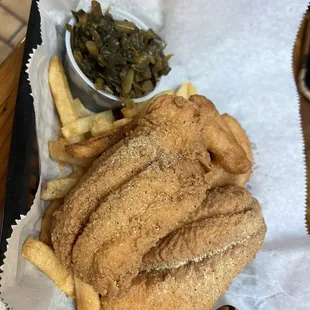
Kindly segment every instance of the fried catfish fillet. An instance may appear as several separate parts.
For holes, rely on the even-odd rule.
[[[158,175],[146,174],[152,171],[153,165],[162,165],[172,157],[176,158],[175,163],[167,166],[164,175],[171,176],[163,184],[171,182],[178,178],[179,172],[187,166],[184,162],[190,162],[197,174],[190,187],[186,186],[181,191],[182,181],[175,190],[175,195],[182,201],[186,201],[182,191],[186,192],[192,188],[198,189],[186,203],[191,213],[204,198],[200,191],[212,187],[212,170],[215,166],[211,163],[211,159],[220,167],[230,174],[247,174],[251,169],[251,162],[242,146],[238,143],[229,126],[222,118],[211,101],[202,96],[195,96],[197,100],[189,101],[179,97],[165,95],[158,98],[151,104],[135,130],[127,137],[115,145],[100,157],[66,198],[63,206],[55,213],[52,234],[52,241],[56,254],[67,267],[72,267],[73,271],[85,281],[94,285],[100,293],[113,295],[118,294],[118,287],[123,285],[127,287],[130,281],[136,274],[141,256],[146,253],[147,247],[152,245],[165,233],[169,233],[178,221],[182,222],[188,216],[188,212],[180,212],[178,219],[170,225],[170,218],[163,215],[162,223],[163,231],[147,243],[143,244],[141,248],[125,268],[117,272],[109,270],[110,266],[106,265],[110,259],[119,256],[119,260],[115,266],[120,266],[126,259],[125,255],[129,250],[124,248],[124,254],[119,243],[128,234],[128,230],[111,231],[109,226],[91,250],[84,248],[85,259],[80,256],[85,240],[96,239],[97,233],[92,227],[96,221],[102,222],[97,215],[112,201],[114,206],[118,204],[124,209],[123,203],[129,196],[128,184],[135,182],[133,191],[136,199],[144,194],[144,185],[137,186],[141,177],[146,184]],[[115,224],[120,215],[115,206],[102,212],[105,219],[111,219]],[[157,213],[141,202],[138,207],[142,210],[147,210],[151,225],[155,224]],[[157,207],[162,211],[162,201],[173,194],[166,195],[163,191],[163,197],[158,193],[152,195],[160,202]],[[132,213],[124,217],[123,223],[130,222]],[[133,238],[132,243],[128,242],[126,246],[130,246],[136,242]],[[146,234],[149,230],[143,230],[142,234]],[[172,201],[171,209],[175,206]],[[155,174],[161,175],[158,170]],[[140,249],[139,243],[135,246]]]
[[[161,309],[165,310],[176,309],[184,309],[201,310],[210,309],[220,295],[228,289],[232,280],[254,257],[263,244],[266,228],[259,203],[244,188],[236,186],[225,186],[208,191],[206,200],[196,210],[187,223],[181,226],[162,239],[144,256],[140,274],[133,281],[129,292],[120,298],[102,297],[102,305],[104,310],[133,309],[141,310],[146,309],[150,310]]]
[[[126,291],[131,284],[131,280],[138,275],[143,256],[162,238],[170,232],[181,222],[187,219],[203,201],[208,185],[204,180],[205,168],[197,161],[178,159],[164,158],[155,162],[107,197],[99,207],[90,217],[89,222],[83,232],[79,237],[73,249],[72,262],[72,269],[98,290],[102,294],[117,295],[122,291]],[[87,255],[84,254],[87,248]]]

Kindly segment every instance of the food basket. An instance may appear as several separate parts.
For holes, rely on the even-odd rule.
[[[39,167],[38,152],[36,140],[36,135],[35,116],[31,94],[31,89],[27,79],[26,66],[29,59],[29,54],[41,43],[40,32],[40,17],[36,2],[34,0],[32,4],[26,40],[25,50],[22,65],[19,85],[13,126],[11,143],[5,199],[3,207],[2,221],[0,228],[1,238],[0,242],[1,264],[3,263],[4,256],[7,246],[7,240],[10,236],[12,231],[12,227],[20,217],[20,215],[25,215],[28,211],[32,203],[38,187],[39,181]],[[236,309],[232,307],[226,307],[227,310]]]

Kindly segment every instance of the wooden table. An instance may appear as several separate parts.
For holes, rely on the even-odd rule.
[[[7,167],[10,145],[11,136],[15,105],[20,72],[24,48],[24,41],[13,51],[0,67],[0,208],[2,208],[4,199],[5,187],[7,171]]]
[[[310,187],[309,181],[310,171],[310,103],[305,97],[300,94],[300,109],[302,125],[305,144],[305,153],[307,172],[307,199],[306,221],[307,225],[308,233],[310,233]],[[310,12],[308,11],[304,17],[304,19],[296,40],[295,43],[293,57],[293,71],[296,81],[297,79],[298,73],[302,62],[302,52],[304,48],[306,40],[305,37],[305,28],[306,22],[310,23]]]

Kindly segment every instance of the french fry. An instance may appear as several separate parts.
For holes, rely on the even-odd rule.
[[[118,120],[114,122],[113,121],[113,126],[114,128],[118,128],[123,126],[126,125],[132,121],[132,119],[130,118],[125,118]]]
[[[56,256],[53,250],[48,246],[44,243],[38,240],[30,238],[25,241],[22,248],[22,256],[37,267],[55,283],[57,287],[67,295],[71,297],[75,297],[75,289],[73,276],[69,272]]]
[[[110,110],[96,115],[95,114],[94,118],[91,123],[91,128],[90,130],[93,137],[101,135],[105,132],[112,129],[113,127],[113,123],[115,120],[112,109]]]
[[[51,231],[53,215],[56,210],[58,210],[63,203],[63,199],[58,199],[60,200],[55,200],[51,202],[47,209],[46,209],[42,218],[41,226],[41,230],[39,240],[43,242],[47,245],[51,247],[52,247],[51,236]]]
[[[126,137],[127,133],[132,130],[137,126],[137,121],[135,118],[134,120],[121,127],[115,128],[104,133],[103,135],[89,139],[85,141],[74,144],[68,145],[65,146],[65,151],[71,156],[77,158],[84,158],[86,159],[90,157],[94,157],[99,155],[117,143],[121,140]]]
[[[80,170],[73,173],[67,177],[61,178],[56,179],[48,181],[43,185],[41,195],[41,199],[44,200],[54,200],[58,199],[65,198],[73,187],[74,187],[84,174],[84,171]]]
[[[100,310],[101,308],[99,294],[96,292],[92,286],[84,282],[80,279],[78,277],[74,276],[75,288],[76,298],[76,302],[77,310]]]
[[[80,119],[70,91],[67,78],[65,74],[63,66],[58,56],[54,56],[51,61],[48,71],[48,79],[50,87],[54,100],[62,125],[64,126],[78,119]],[[70,142],[73,143],[78,142],[83,140],[83,136],[76,136],[70,138]]]
[[[63,127],[62,128],[62,132],[65,138],[69,139],[70,141],[70,138],[78,135],[82,135],[90,131],[91,131],[93,121],[96,120],[102,124],[104,124],[108,126],[110,123],[111,125],[114,120],[114,118],[112,110],[108,110],[97,114],[91,115],[88,116],[77,120]]]
[[[197,94],[197,90],[195,86],[190,82],[186,83],[183,83],[177,91],[176,94],[177,96],[181,96],[186,99],[188,100],[190,97],[191,96]]]
[[[41,197],[42,200],[54,200],[58,199],[63,198],[68,195],[71,189],[77,184],[78,180],[79,179],[73,178],[65,178],[61,179],[57,179],[46,182],[46,183],[42,190]]]
[[[50,156],[53,160],[80,167],[89,167],[94,160],[94,158],[82,159],[75,158],[70,156],[65,150],[66,144],[60,141],[59,142],[55,141],[49,141],[48,145]]]
[[[190,98],[190,96],[195,95],[198,93],[196,88],[190,81],[188,84],[188,98]]]
[[[101,136],[97,137],[91,138],[85,141],[73,144],[67,145],[65,146],[65,150],[68,154],[68,156],[72,156],[78,160],[86,160],[94,157],[101,154],[102,153],[107,149],[109,148],[109,142],[110,138],[107,136]]]
[[[176,92],[176,96],[180,96],[186,99],[189,99],[189,83],[183,83],[180,87]]]
[[[83,135],[79,135],[77,136],[72,136],[67,140],[71,143],[75,143],[80,142],[84,140],[85,140]]]
[[[65,74],[63,66],[58,56],[54,56],[51,61],[48,72],[48,78],[51,91],[54,98],[55,104],[61,120],[62,125],[64,126],[78,119],[79,118],[76,107],[73,102],[72,94],[71,94],[68,83],[67,78]]]
[[[68,140],[72,137],[78,135],[83,135],[88,132],[90,131],[90,125],[94,117],[93,115],[89,115],[89,116],[82,118],[79,119],[61,128],[62,132],[62,133],[67,140],[68,138]]]
[[[87,110],[82,103],[79,98],[75,98],[77,99],[74,99],[74,103],[76,107],[79,117],[82,118],[89,116],[90,114]]]

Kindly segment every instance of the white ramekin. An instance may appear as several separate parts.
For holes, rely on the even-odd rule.
[[[79,98],[87,108],[95,112],[98,112],[103,110],[117,108],[122,106],[119,97],[109,94],[106,92],[96,90],[93,82],[88,79],[79,67],[74,58],[71,47],[71,32],[66,31],[65,41],[66,49],[66,54],[64,63],[70,86],[74,98]],[[111,7],[110,12],[114,19],[119,20],[126,20],[134,22],[138,28],[145,30],[150,29],[142,21],[130,13],[115,7]],[[154,91],[143,97],[132,100],[136,103],[144,101],[153,97],[160,81],[158,81]],[[74,26],[76,21],[73,17],[68,24]],[[91,11],[89,7],[87,11]]]

